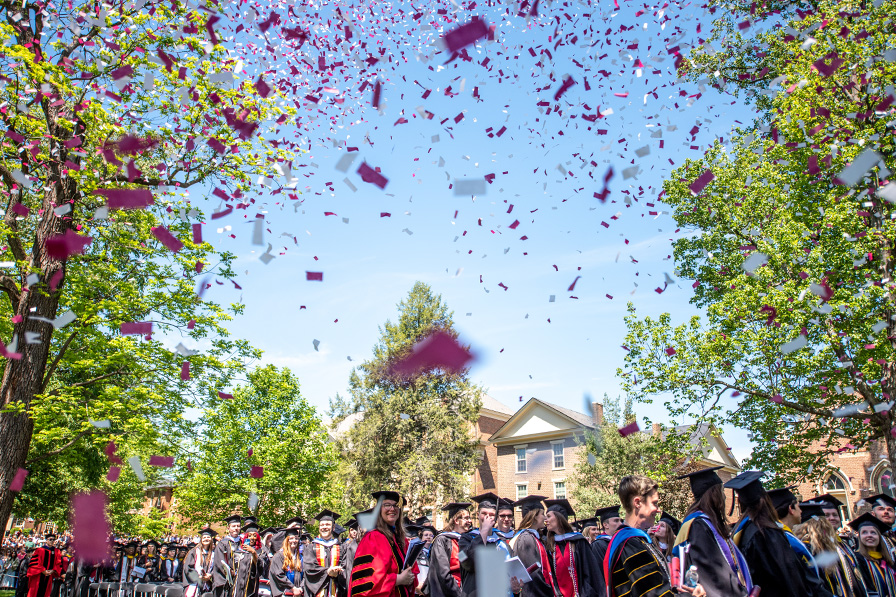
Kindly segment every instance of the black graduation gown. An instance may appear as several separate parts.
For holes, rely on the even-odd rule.
[[[197,563],[197,548],[192,548],[187,554],[181,567],[181,577],[179,581],[185,587],[189,586],[196,583],[190,581],[189,577],[195,573],[200,580],[198,583],[198,588],[200,595],[211,591],[213,586],[213,579],[206,582],[201,582],[201,576],[208,575],[210,566],[214,569],[212,558],[214,551],[211,554],[199,552],[200,559]]]
[[[590,545],[585,537],[578,533],[572,533],[558,537],[565,537],[555,543],[554,553],[550,559],[553,566],[555,588],[558,595],[562,595],[557,572],[558,566],[569,566],[569,561],[564,557],[563,561],[557,561],[560,549],[564,549],[564,544],[568,547],[574,567],[578,597],[603,597],[606,593],[606,584],[603,577],[603,573],[596,561]]]
[[[806,569],[798,559],[782,529],[778,528],[764,528],[761,532],[755,523],[749,520],[740,532],[738,546],[749,567],[753,584],[761,586],[761,597],[813,597],[812,588],[807,584]]]
[[[270,562],[268,576],[272,597],[281,597],[285,591],[289,590],[294,592],[296,586],[294,582],[290,581],[284,568],[284,554],[282,550],[273,555]],[[295,570],[295,576],[297,577],[301,574],[299,570]],[[294,577],[296,581],[300,580]]]
[[[493,533],[488,539],[488,544],[484,544],[478,529],[474,529],[460,536],[459,541],[459,551],[463,553],[465,557],[461,558],[462,578],[462,586],[461,591],[464,597],[477,597],[475,559],[475,550],[480,548],[501,549],[506,555],[510,555],[510,546]]]
[[[263,560],[259,550],[257,558],[253,558],[253,554],[240,548],[234,555],[233,564],[234,584],[229,597],[255,597],[258,593],[258,588],[260,576],[263,565]]]
[[[335,597],[337,586],[344,586],[348,583],[340,582],[341,574],[336,577],[332,577],[327,574],[327,570],[331,567],[340,565],[341,559],[341,546],[337,538],[327,541],[316,539],[303,551],[302,568],[304,579],[304,585],[305,597]],[[318,559],[318,552],[322,555],[323,566]]]
[[[591,548],[596,560],[603,570],[603,563],[611,538],[609,535],[598,535],[591,545]]]
[[[666,565],[665,556],[640,536],[632,536],[614,554],[609,582],[613,585],[612,595],[630,597],[674,597]]]
[[[136,557],[128,557],[127,555],[123,555],[119,560],[112,574],[110,581],[114,583],[121,583],[132,582],[140,579],[136,579],[132,573],[134,566],[138,566],[139,559]],[[122,572],[128,572],[127,577],[122,578]],[[124,565],[128,567],[124,571],[123,569]]]
[[[462,592],[455,576],[461,577],[461,566],[458,559],[460,534],[452,532],[443,532],[434,539],[430,550],[429,567],[427,578],[427,583],[430,597],[462,597]]]
[[[213,587],[218,595],[228,594],[235,574],[232,569],[233,567],[233,560],[239,548],[239,544],[228,535],[216,543],[214,554],[213,583]],[[227,568],[231,569],[231,583],[227,583]]]
[[[732,570],[719,546],[712,529],[708,525],[705,520],[698,518],[691,522],[688,534],[689,549],[687,555],[688,563],[697,566],[699,581],[707,593],[707,597],[741,597],[747,594],[746,588],[741,585],[737,574]],[[765,593],[764,587],[762,593],[763,597]]]
[[[176,559],[169,559],[160,559],[158,565],[158,581],[161,583],[179,583],[182,575],[182,563]],[[170,577],[172,580],[168,580]]]
[[[152,555],[148,555],[137,558],[138,566],[146,570],[142,579],[136,579],[136,582],[151,583],[161,582],[159,568],[160,558],[156,554]]]
[[[536,532],[525,529],[518,532],[511,541],[512,552],[527,569],[535,563],[539,563],[539,568],[530,573],[533,580],[522,585],[521,597],[554,597],[553,583],[548,581],[545,576],[545,570],[551,575],[551,559]]]
[[[74,585],[73,597],[88,597],[90,584],[104,582],[106,574],[106,570],[104,564],[90,565],[80,561],[77,565],[77,570]]]
[[[30,557],[26,557],[19,561],[17,569],[17,581],[15,595],[17,597],[25,597],[28,593],[28,581],[27,572],[30,562]]]
[[[350,539],[342,544],[342,552],[340,556],[340,564],[343,568],[343,578],[347,589],[348,579],[350,579],[356,553],[359,541]]]

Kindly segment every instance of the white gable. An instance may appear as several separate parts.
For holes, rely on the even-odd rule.
[[[490,438],[492,442],[497,441],[503,442],[515,438],[526,438],[536,435],[552,434],[560,432],[566,432],[581,429],[581,425],[567,417],[537,402],[533,401],[528,408],[525,407],[511,418],[506,425]]]

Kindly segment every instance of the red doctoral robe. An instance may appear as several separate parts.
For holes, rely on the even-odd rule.
[[[379,530],[373,530],[365,534],[357,548],[351,575],[349,597],[412,597],[415,591],[416,579],[419,570],[415,562],[413,566],[415,578],[411,584],[399,587],[395,583],[397,574],[401,571],[408,544],[407,539],[401,546],[390,540]]]
[[[53,580],[62,576],[64,572],[62,552],[54,548],[40,547],[35,550],[30,560],[27,573],[28,581],[28,597],[49,597],[53,588]],[[47,570],[51,571],[50,576],[43,573]]]

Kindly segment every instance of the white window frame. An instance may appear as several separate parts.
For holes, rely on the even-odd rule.
[[[560,440],[551,442],[552,458],[552,470],[565,470],[565,440]],[[556,466],[556,460],[557,456],[554,450],[557,445],[561,446],[561,452],[560,457],[563,461],[560,467]]]
[[[514,445],[515,466],[515,470],[516,474],[527,474],[528,470],[528,456],[527,445]],[[520,461],[519,454],[519,450],[523,450],[523,459]],[[520,462],[522,462],[524,470],[519,470]]]
[[[566,479],[565,478],[559,479],[552,480],[553,488],[554,499],[564,499],[568,498],[568,490],[566,484]],[[557,483],[563,483],[563,490],[564,496],[557,496]]]
[[[516,496],[517,500],[519,500],[529,495],[528,490],[528,483],[515,483],[516,492]],[[525,495],[521,495],[519,491],[522,489]]]

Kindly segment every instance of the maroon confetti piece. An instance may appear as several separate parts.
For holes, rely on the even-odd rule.
[[[45,248],[49,256],[60,261],[65,260],[70,256],[76,254],[82,254],[86,248],[92,241],[92,237],[80,235],[71,230],[67,230],[64,234],[50,237],[45,241]]]
[[[110,440],[105,447],[104,452],[107,457],[112,463],[117,464],[122,464],[123,462],[120,457],[116,456],[117,446],[114,441]]]
[[[698,195],[715,177],[711,170],[708,169],[698,177],[689,187],[691,194]]]
[[[364,182],[367,182],[375,185],[382,189],[384,189],[388,183],[388,179],[371,167],[366,162],[362,162],[357,171]]]
[[[640,431],[637,421],[635,421],[625,426],[618,429],[618,431],[622,437],[626,437],[632,434],[636,433]]]
[[[259,76],[258,80],[254,83],[254,87],[258,93],[260,95],[264,98],[269,97],[273,89],[265,82],[261,76]]]
[[[183,381],[188,381],[190,378],[190,365],[189,361],[184,361],[182,364],[180,374],[180,379]]]
[[[193,243],[198,245],[202,243],[202,229],[201,224],[197,223],[192,225]]]
[[[116,144],[119,153],[129,155],[133,155],[149,149],[157,145],[158,141],[149,137],[142,138],[134,135],[126,134],[119,139]]]
[[[665,350],[665,352],[668,356],[672,356],[676,354],[676,350],[675,349],[671,347],[667,347]]]
[[[217,392],[219,398],[222,399],[233,399],[233,395],[231,394],[225,393],[221,391]]]
[[[254,452],[253,448],[249,448],[247,451],[247,457],[251,457]]]
[[[250,470],[250,478],[263,478],[264,474],[264,467],[260,466],[252,466]]]
[[[152,322],[125,322],[120,325],[120,331],[122,335],[150,335],[152,332]]]
[[[13,212],[17,215],[21,217],[27,217],[30,212],[29,208],[21,203],[16,203],[11,208]]]
[[[306,281],[323,281],[323,272],[316,272],[306,271]]]
[[[576,276],[576,277],[566,291],[570,292],[574,291],[576,285],[581,276]]]
[[[596,192],[594,193],[594,197],[600,200],[602,203],[606,201],[609,195],[609,191],[608,182],[612,179],[614,175],[614,171],[611,165],[603,178],[604,187],[602,191],[598,193]]]
[[[110,466],[106,476],[107,481],[112,482],[116,482],[120,476],[121,470],[118,466]]]
[[[164,467],[168,468],[173,467],[174,463],[174,456],[164,456],[154,455],[150,457],[148,463],[151,466]]]
[[[783,399],[781,395],[779,394],[775,394],[769,399],[777,404],[781,404]]]
[[[516,229],[519,225],[520,224],[519,220],[515,220],[512,224],[509,225],[509,228],[512,229]]]
[[[9,490],[15,492],[20,492],[22,489],[26,478],[29,473],[26,469],[19,468],[16,473],[11,483],[10,482]]]
[[[107,197],[107,207],[110,209],[142,209],[154,204],[152,192],[148,189],[96,189],[93,193]]]
[[[378,109],[380,104],[382,86],[380,81],[377,81],[374,87],[373,95],[371,105],[376,109]]]
[[[555,93],[553,100],[555,101],[559,100],[562,95],[577,82],[570,76],[567,76],[563,81],[561,85]]]
[[[475,16],[470,22],[460,26],[446,33],[443,37],[446,46],[449,52],[453,53],[488,36],[489,32],[489,26],[484,22]]]
[[[407,356],[394,364],[391,369],[394,374],[405,375],[413,374],[419,371],[437,368],[455,373],[463,369],[473,358],[470,352],[464,347],[458,343],[456,339],[446,332],[438,330],[426,338],[416,343]]]
[[[214,150],[217,154],[225,154],[226,148],[222,142],[216,138],[211,138],[207,141],[207,145]]]
[[[111,558],[109,539],[110,528],[106,514],[107,498],[105,493],[100,490],[74,495],[71,500],[72,518],[72,532],[74,539],[74,549],[77,553],[79,558],[92,564],[106,561]]]
[[[183,243],[177,238],[164,226],[159,226],[151,228],[151,233],[166,247],[170,250],[175,253],[179,252],[183,247]]]
[[[219,40],[214,29],[214,24],[220,21],[220,17],[214,15],[210,16],[205,25],[205,28],[208,34],[210,40],[214,45],[218,44]]]

